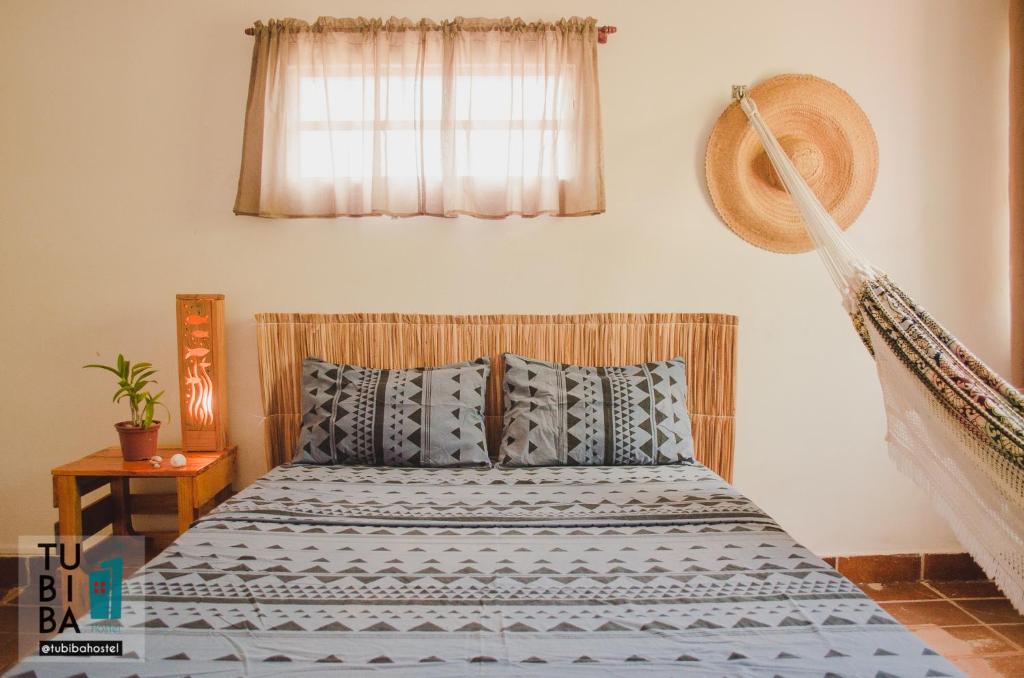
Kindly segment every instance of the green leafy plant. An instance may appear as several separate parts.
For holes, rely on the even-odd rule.
[[[163,389],[155,395],[146,390],[146,386],[158,383],[152,377],[158,372],[147,362],[132,363],[119,354],[115,365],[87,364],[82,368],[95,368],[109,371],[118,378],[118,387],[111,402],[117,403],[127,398],[131,415],[131,424],[136,427],[146,429],[153,424],[156,406],[161,406],[170,418],[170,412],[160,400],[164,393]]]

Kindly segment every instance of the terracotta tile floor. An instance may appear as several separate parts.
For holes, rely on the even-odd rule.
[[[983,581],[924,581],[886,584],[858,584],[866,593],[931,647],[949,659],[968,675],[974,678],[1024,676],[1024,617],[1018,614],[992,583]]]
[[[988,582],[935,582],[924,581],[880,584],[858,584],[866,593],[931,647],[948,658],[973,678],[1024,676],[1024,616],[1017,614],[995,586]],[[0,674],[15,662],[17,649],[16,625],[17,621],[16,590],[0,592]]]
[[[7,670],[17,659],[17,608],[14,604],[17,594],[17,589],[0,591],[0,674]]]

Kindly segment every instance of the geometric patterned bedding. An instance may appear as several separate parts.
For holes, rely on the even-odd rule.
[[[12,674],[33,670],[39,675],[289,675],[380,674],[390,676],[607,676],[636,675],[753,676],[960,676],[957,670],[914,637],[848,581],[797,543],[752,503],[704,466],[692,464],[667,466],[452,469],[280,466],[205,517],[127,584],[126,596],[147,593],[147,662],[85,660],[71,667],[26,660]]]

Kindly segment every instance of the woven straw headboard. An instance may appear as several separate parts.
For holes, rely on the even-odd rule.
[[[628,364],[682,356],[688,364],[688,399],[698,460],[731,481],[734,441],[736,338],[736,316],[715,314],[471,315],[348,314],[344,315],[268,313],[256,315],[261,392],[265,416],[267,461],[271,467],[290,461],[297,438],[301,416],[300,382],[302,362],[308,355],[334,362],[381,368],[395,368],[439,365],[487,355],[492,359],[492,373],[487,389],[486,417],[488,441],[493,457],[497,453],[503,407],[501,386],[504,368],[501,353],[510,352],[545,360],[588,365]]]

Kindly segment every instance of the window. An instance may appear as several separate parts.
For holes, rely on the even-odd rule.
[[[604,210],[601,142],[596,73],[596,31],[592,20],[556,27],[544,24],[534,31],[512,30],[500,22],[469,30],[464,24],[387,24],[391,30],[369,30],[356,20],[319,20],[338,22],[333,30],[304,30],[292,20],[258,25],[236,213],[264,216],[328,216],[377,214],[503,217],[512,214],[593,214]]]

